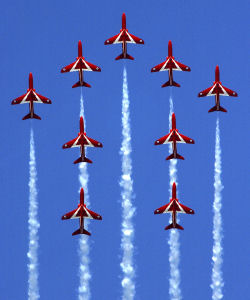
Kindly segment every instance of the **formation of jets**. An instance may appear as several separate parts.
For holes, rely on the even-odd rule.
[[[101,72],[101,68],[85,60],[82,53],[82,44],[80,40],[78,43],[78,55],[75,61],[61,69],[61,73],[72,72],[78,72],[79,77],[79,81],[72,86],[72,88],[79,87],[90,87],[92,86],[84,81],[84,71]],[[118,44],[122,44],[122,53],[114,59],[116,60],[125,59],[135,60],[132,56],[127,53],[127,44],[145,44],[142,39],[128,32],[126,25],[126,16],[124,12],[122,15],[122,27],[118,34],[108,39],[104,42],[105,45]],[[73,164],[82,163],[93,163],[90,159],[85,156],[85,147],[104,147],[101,143],[87,136],[84,130],[84,124],[83,115],[80,118],[80,131],[76,138],[64,144],[62,147],[64,149],[76,147],[80,147],[80,157]],[[25,94],[13,100],[11,103],[12,105],[29,103],[29,113],[23,117],[23,120],[30,119],[36,119],[41,120],[40,116],[34,114],[34,103],[52,104],[51,100],[37,93],[33,87],[33,77],[31,72],[29,75],[29,88]],[[180,159],[184,160],[184,157],[177,153],[177,143],[195,144],[194,140],[181,134],[176,127],[176,121],[175,112],[172,115],[172,128],[168,134],[155,141],[154,145],[172,144],[173,153],[168,156],[165,160]],[[180,85],[173,80],[173,71],[192,71],[189,67],[177,61],[173,55],[172,42],[168,41],[168,55],[166,60],[152,68],[150,72],[155,72],[168,71],[169,80],[161,86],[166,87],[171,86],[180,87]],[[220,81],[219,66],[217,65],[215,71],[215,80],[212,86],[200,92],[197,97],[215,96],[215,106],[210,109],[209,112],[221,111],[222,112],[227,112],[226,109],[220,106],[220,96],[229,96],[238,97],[237,93],[222,85]],[[173,183],[172,190],[172,197],[169,203],[155,210],[154,214],[172,213],[172,223],[165,228],[166,230],[171,229],[179,229],[183,230],[183,227],[177,224],[177,213],[195,214],[193,210],[181,204],[176,197],[176,183]],[[80,203],[76,209],[64,215],[61,220],[79,218],[80,222],[80,228],[71,235],[85,234],[91,235],[84,227],[84,218],[102,220],[101,216],[88,209],[84,203],[84,191],[81,187],[80,194]]]

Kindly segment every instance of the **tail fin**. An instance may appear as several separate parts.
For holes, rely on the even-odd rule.
[[[31,113],[28,114],[22,118],[22,120],[31,119],[32,118],[36,119],[41,120],[40,116],[37,115],[33,113],[33,117],[31,117]]]
[[[123,53],[121,54],[115,58],[115,60],[126,59],[134,60],[134,58],[128,54],[126,53],[124,57],[124,54]]]
[[[183,157],[177,153],[176,156],[177,157],[174,157],[174,153],[173,153],[167,157],[166,160],[175,159],[180,159],[184,160],[184,157]]]
[[[173,223],[171,223],[171,224],[165,227],[165,230],[173,229],[177,228],[176,229],[184,230],[184,228],[178,224],[176,222],[176,226],[174,228]]]
[[[84,229],[79,228],[79,229],[72,233],[72,236],[80,234],[85,234],[90,236],[92,234],[86,230],[83,228]]]
[[[92,161],[86,157],[79,157],[78,159],[74,161],[74,165],[75,164],[82,162],[92,163]]]
[[[219,105],[219,109],[218,110],[217,106],[215,106],[211,108],[208,112],[212,112],[217,111],[227,112],[227,110],[220,106]]]
[[[82,86],[89,87],[90,89],[91,85],[85,82],[84,81],[81,85],[80,81],[79,81],[73,85],[72,88],[74,88]]]
[[[162,85],[162,87],[173,86],[180,87],[180,85],[174,81],[173,80],[171,85],[170,82],[171,81],[168,81]]]

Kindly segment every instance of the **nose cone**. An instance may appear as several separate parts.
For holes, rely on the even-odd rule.
[[[29,89],[33,89],[33,76],[31,72],[29,74]]]
[[[219,71],[219,67],[217,64],[215,71],[215,81],[219,81],[220,79]]]
[[[78,57],[82,57],[82,43],[79,39],[78,46]]]
[[[168,47],[168,56],[172,56],[172,44],[171,40],[169,40]]]
[[[126,29],[126,16],[124,12],[122,15],[122,29]]]

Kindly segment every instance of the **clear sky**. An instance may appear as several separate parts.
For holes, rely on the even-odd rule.
[[[162,89],[161,84],[167,81],[167,73],[150,73],[151,68],[166,58],[168,41],[172,39],[174,56],[179,61],[191,67],[191,72],[175,72],[174,80],[181,84],[181,88],[173,88],[173,95],[177,126],[181,133],[195,139],[195,145],[179,145],[178,152],[186,158],[178,164],[178,196],[181,202],[195,210],[195,216],[181,216],[180,223],[185,229],[181,234],[181,286],[183,299],[211,299],[212,212],[215,134],[216,113],[206,113],[214,104],[213,97],[198,99],[198,92],[212,85],[216,63],[220,68],[221,81],[225,86],[238,92],[239,98],[221,97],[221,103],[229,112],[220,114],[221,127],[223,196],[224,258],[223,269],[225,285],[224,298],[228,300],[246,299],[249,290],[250,248],[249,231],[249,123],[249,3],[245,1],[186,1],[91,1],[10,1],[2,3],[0,32],[1,72],[0,76],[1,98],[1,151],[0,168],[1,172],[0,205],[1,211],[0,288],[2,300],[27,300],[28,198],[28,172],[30,121],[21,120],[28,111],[28,105],[10,106],[11,100],[24,93],[28,87],[28,73],[33,72],[35,90],[52,100],[52,105],[36,105],[35,112],[42,117],[41,121],[33,120],[36,150],[38,178],[39,219],[41,226],[39,232],[39,282],[41,299],[77,299],[79,257],[77,253],[78,237],[72,237],[71,233],[78,228],[78,221],[60,221],[61,216],[78,205],[79,197],[78,167],[72,164],[79,155],[78,150],[62,150],[62,145],[77,135],[79,129],[80,89],[70,88],[78,79],[76,73],[60,74],[61,68],[74,60],[77,55],[77,41],[82,40],[85,59],[101,67],[102,73],[86,73],[85,81],[91,84],[93,88],[83,90],[87,123],[87,135],[104,143],[103,149],[90,149],[87,156],[95,162],[89,166],[89,190],[92,209],[103,216],[103,222],[92,221],[90,226],[91,262],[90,268],[92,274],[91,287],[92,299],[105,300],[120,299],[121,292],[120,247],[120,232],[121,216],[119,180],[121,173],[121,162],[119,151],[121,140],[121,110],[123,61],[114,61],[115,57],[121,53],[121,46],[104,46],[104,40],[118,33],[121,26],[121,16],[124,11],[127,16],[127,27],[131,33],[144,39],[145,45],[129,45],[128,53],[135,57],[135,61],[126,61],[131,107],[131,116],[135,205],[137,210],[135,224],[136,300],[168,299],[169,251],[167,243],[169,232],[163,231],[169,220],[168,216],[155,216],[152,211],[168,202],[169,163],[165,161],[169,149],[164,146],[154,147],[153,142],[168,132],[169,88]]]

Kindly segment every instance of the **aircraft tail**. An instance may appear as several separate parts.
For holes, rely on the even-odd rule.
[[[174,81],[173,80],[171,85],[170,83],[170,80],[168,81],[162,85],[162,87],[173,86],[180,87],[180,85]]]
[[[227,112],[228,111],[224,108],[220,106],[219,107],[218,109],[217,106],[215,106],[211,108],[208,112],[212,112],[217,111]]]
[[[37,115],[36,115],[34,112],[32,117],[30,112],[29,114],[28,114],[21,119],[23,120],[30,119],[34,118],[35,119],[41,120],[41,117]]]
[[[82,86],[89,87],[90,89],[91,85],[83,81],[81,85],[80,81],[79,81],[73,85],[72,88],[81,87]]]
[[[92,234],[86,230],[83,228],[84,229],[79,228],[79,229],[72,233],[72,236],[80,234],[85,234],[90,236]]]
[[[115,58],[115,60],[126,59],[134,60],[134,58],[128,54],[126,52],[125,56],[123,53],[121,54]]]
[[[86,157],[79,157],[78,159],[74,161],[74,165],[75,164],[82,162],[92,163],[92,161]]]
[[[184,228],[178,224],[176,223],[175,227],[172,222],[171,224],[165,227],[165,230],[173,229],[177,228],[176,229],[184,230]]]
[[[184,160],[184,157],[183,157],[177,153],[176,152],[176,157],[174,157],[174,153],[173,153],[167,157],[166,160],[175,159],[180,159]]]

